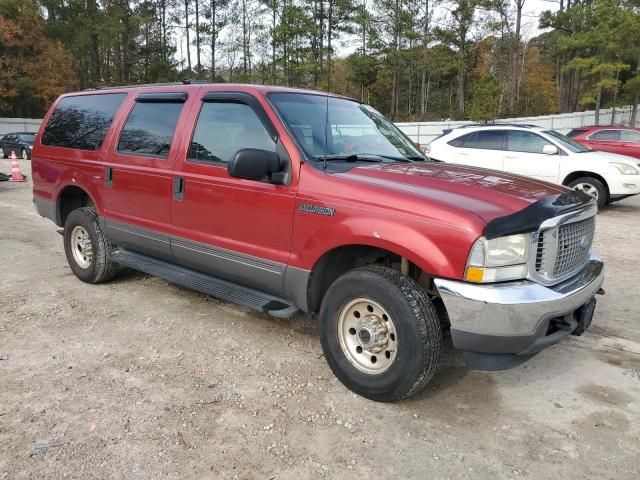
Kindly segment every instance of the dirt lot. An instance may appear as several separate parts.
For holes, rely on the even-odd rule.
[[[584,337],[573,337],[549,349],[517,369],[496,373],[466,371],[460,354],[447,345],[440,370],[424,392],[407,401],[380,405],[353,395],[336,381],[322,358],[315,321],[304,317],[282,321],[168,284],[163,280],[130,271],[107,285],[91,286],[76,279],[67,265],[60,236],[52,223],[37,216],[31,203],[31,183],[0,185],[0,478],[136,479],[141,478],[211,479],[392,478],[640,478],[640,328],[639,321],[640,199],[625,200],[600,213],[596,246],[607,262],[606,296],[599,298],[594,324]]]

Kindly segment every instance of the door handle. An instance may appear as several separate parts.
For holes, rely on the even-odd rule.
[[[105,166],[104,177],[104,182],[106,187],[110,188],[112,187],[113,177],[113,171],[112,167]]]
[[[181,177],[174,177],[173,182],[173,195],[174,199],[179,200],[183,200],[184,196],[184,192],[185,184],[184,179]]]

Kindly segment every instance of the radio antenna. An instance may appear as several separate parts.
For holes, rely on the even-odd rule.
[[[325,140],[323,166],[323,170],[326,170],[327,166],[327,157],[328,143],[329,127],[330,129],[329,122],[329,93],[327,90],[326,97],[326,105],[325,128]]]

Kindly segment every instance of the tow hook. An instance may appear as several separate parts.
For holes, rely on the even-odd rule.
[[[600,288],[596,293],[596,295],[605,295],[606,292],[605,291],[603,288]]]

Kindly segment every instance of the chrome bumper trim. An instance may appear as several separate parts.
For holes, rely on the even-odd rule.
[[[546,286],[527,280],[494,284],[478,284],[442,279],[435,279],[435,284],[447,310],[452,330],[501,337],[528,335],[534,334],[542,322],[572,312],[589,301],[602,286],[604,279],[604,265],[599,256],[592,252],[588,265],[577,275],[557,285]]]

